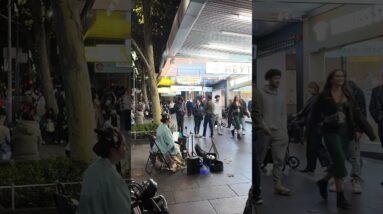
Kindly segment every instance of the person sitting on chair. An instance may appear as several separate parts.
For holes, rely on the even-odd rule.
[[[172,133],[170,129],[169,128],[170,121],[170,117],[167,113],[162,115],[161,123],[157,129],[156,134],[156,142],[157,146],[153,146],[152,151],[153,152],[158,152],[158,148],[164,156],[167,162],[170,163],[170,170],[175,171],[178,169],[180,169],[184,168],[185,164],[180,151],[180,146],[174,142]]]
[[[105,129],[96,129],[95,131],[98,135],[98,142],[94,145],[93,150],[100,158],[90,165],[84,174],[82,188],[80,198],[80,204],[76,214],[98,214],[121,213],[131,214],[131,206],[130,191],[126,183],[116,169],[116,165],[125,157],[126,151],[126,145],[124,137],[118,129],[110,127]]]

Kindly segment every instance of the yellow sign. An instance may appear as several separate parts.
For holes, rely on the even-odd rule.
[[[170,86],[175,84],[174,81],[173,82],[170,78],[166,77],[162,77],[159,82],[158,85],[159,86]]]
[[[95,21],[87,32],[85,38],[96,38],[119,39],[126,39],[131,38],[131,24],[128,19],[130,13],[122,11],[113,11],[109,16],[105,10],[97,10],[92,13],[95,17]]]

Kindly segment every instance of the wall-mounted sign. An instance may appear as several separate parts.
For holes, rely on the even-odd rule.
[[[132,71],[132,67],[130,67],[124,64],[119,63],[105,62],[96,62],[94,63],[95,69],[95,73],[128,73]]]
[[[206,65],[206,73],[209,74],[251,74],[252,70],[252,64],[250,63],[236,63],[216,62],[207,62]]]
[[[130,49],[131,51],[130,45],[130,41],[129,43],[128,41],[126,45],[100,45],[88,47],[85,47],[85,54],[87,62],[123,62],[127,63],[131,62],[131,56]]]
[[[197,91],[212,92],[212,88],[211,87],[195,86],[170,86],[171,90],[176,91]]]
[[[381,27],[383,22],[383,5],[370,6],[350,5],[346,5],[326,13],[314,17],[309,20],[309,24],[311,29],[310,42],[311,42],[310,47],[311,51],[316,51],[322,48],[331,48],[360,41],[365,40],[379,36],[383,34],[383,28]]]
[[[176,81],[178,84],[187,85],[196,85],[200,84],[201,80],[201,78],[200,77],[190,76],[177,76]]]

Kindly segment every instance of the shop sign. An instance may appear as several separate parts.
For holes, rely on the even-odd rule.
[[[124,65],[123,67],[121,63],[105,62],[96,62],[94,63],[95,67],[95,73],[128,73],[132,71],[132,67],[126,66]]]
[[[236,63],[216,62],[207,62],[206,65],[206,73],[209,74],[251,74],[252,70],[252,64],[250,63]]]
[[[211,92],[212,90],[212,88],[211,87],[195,86],[170,86],[171,90],[176,91],[198,91]]]
[[[176,81],[178,84],[187,85],[196,85],[200,84],[201,80],[201,78],[200,77],[186,76],[178,76],[176,80]]]
[[[353,5],[347,5],[310,19],[309,23],[311,27],[312,35],[310,38],[312,51],[315,51],[321,48],[330,48],[356,42],[362,40],[364,40],[382,35],[383,33],[382,25],[383,21],[383,5],[380,5],[364,7]]]

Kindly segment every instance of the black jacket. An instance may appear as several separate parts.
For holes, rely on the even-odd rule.
[[[328,123],[324,122],[324,119],[333,115],[336,115],[338,110],[335,101],[331,96],[319,95],[317,102],[314,103],[310,117],[308,123],[307,131],[309,133],[316,128],[318,124],[321,124],[323,132],[337,132],[337,123]],[[368,122],[366,118],[362,113],[358,105],[348,100],[350,106],[346,114],[348,121],[350,129],[354,132],[358,131],[366,133],[366,134],[372,141],[376,139],[376,137],[371,126]]]
[[[355,100],[359,107],[362,113],[366,118],[367,116],[366,105],[365,98],[363,90],[358,87],[353,81],[349,81],[349,84],[350,88]]]
[[[197,104],[195,104],[192,111],[193,111],[193,115],[195,118],[202,119],[204,114],[204,107],[201,103],[198,107]]]
[[[371,97],[369,109],[372,117],[373,117],[374,121],[378,124],[379,136],[383,136],[383,85],[381,86],[379,86],[373,89]],[[383,146],[383,141],[382,144]]]

